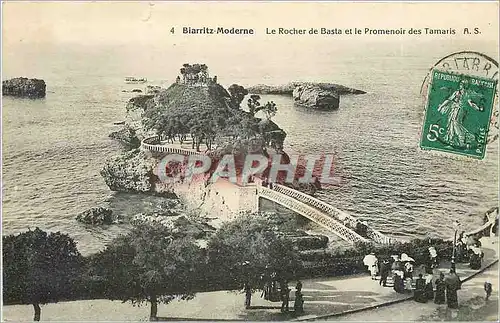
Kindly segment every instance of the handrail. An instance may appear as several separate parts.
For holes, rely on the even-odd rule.
[[[468,236],[475,235],[483,231],[489,227],[494,225],[496,220],[500,217],[499,216],[498,210],[495,217],[491,217],[488,215],[494,212],[493,210],[492,212],[488,214],[489,213],[485,214],[488,216],[488,221],[481,226],[469,232],[465,233]]]
[[[292,197],[275,190],[260,186],[259,189],[259,195],[282,205],[295,211],[325,228],[335,233],[343,239],[351,243],[362,241],[367,241],[367,239],[361,236],[352,230],[346,227],[341,223],[331,217],[326,215],[319,210]]]
[[[330,215],[347,226],[355,227],[358,220],[352,216],[322,201],[311,196],[296,190],[287,187],[279,184],[273,184],[272,189],[289,196],[293,197],[326,213]],[[394,240],[384,235],[378,231],[367,226],[367,237],[375,242],[385,244],[389,244],[395,241]]]
[[[180,148],[176,148],[170,147],[166,145],[151,144],[147,142],[155,141],[159,141],[161,139],[160,136],[152,136],[154,137],[149,137],[142,140],[141,143],[141,148],[144,150],[158,152],[164,152],[173,154],[190,155],[208,155],[203,153],[184,149]]]

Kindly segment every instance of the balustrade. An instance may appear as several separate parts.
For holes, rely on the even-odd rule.
[[[273,190],[286,196],[290,197],[318,210],[322,211],[333,218],[337,223],[343,227],[347,225],[354,227],[358,221],[353,217],[342,211],[337,209],[326,203],[313,197],[293,189],[277,184],[273,184],[272,189]],[[367,235],[366,237],[378,243],[389,244],[394,240],[371,228],[367,228]],[[345,228],[351,231],[351,229]]]
[[[278,191],[279,187],[276,191],[262,187],[260,189],[260,195],[276,202],[299,213],[326,228],[334,232],[345,240],[351,242],[366,241],[366,239],[355,232],[347,228],[333,218],[306,204],[294,198],[294,196],[289,196],[283,193]],[[296,196],[298,194],[292,194]]]

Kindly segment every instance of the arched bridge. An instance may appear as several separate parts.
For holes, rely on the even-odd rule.
[[[361,231],[355,231],[358,225],[359,221],[348,214],[326,203],[306,194],[288,187],[277,184],[274,184],[269,188],[262,186],[258,187],[258,196],[270,200],[284,206],[293,211],[300,214],[330,231],[334,233],[344,240],[351,243],[371,241],[383,244],[388,244],[396,242],[396,240],[384,235],[378,231],[371,228],[365,224],[361,224],[365,228]]]

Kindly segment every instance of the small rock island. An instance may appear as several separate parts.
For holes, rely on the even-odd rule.
[[[247,88],[250,93],[261,94],[292,95],[296,103],[311,108],[321,110],[335,110],[339,108],[340,100],[340,95],[359,94],[365,94],[366,92],[357,89],[351,88],[341,85],[330,83],[304,82],[291,82],[287,84],[274,86],[261,84]]]
[[[7,96],[11,96],[29,98],[44,98],[46,94],[46,85],[44,80],[35,78],[31,79],[24,77],[12,78],[14,79],[4,80],[2,83],[2,94]]]

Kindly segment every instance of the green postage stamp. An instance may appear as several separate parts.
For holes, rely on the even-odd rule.
[[[427,95],[427,103],[420,144],[421,148],[427,150],[435,150],[455,153],[481,159],[485,157],[486,143],[496,91],[497,81],[470,75],[458,74],[434,70],[432,74],[432,82]]]

